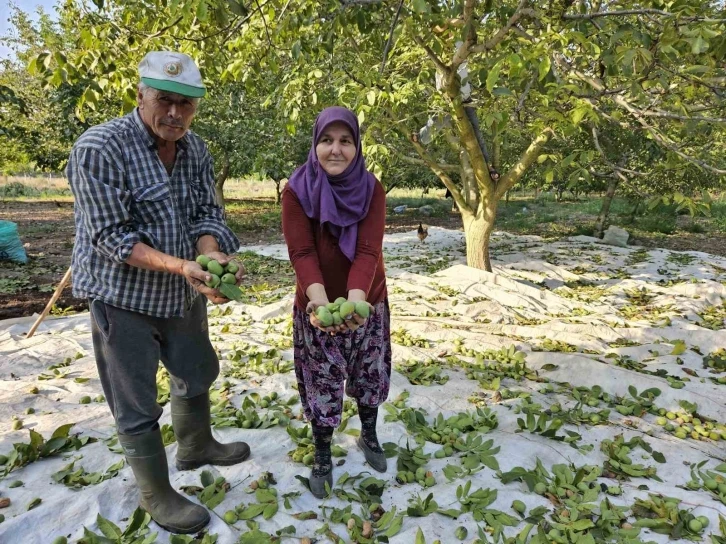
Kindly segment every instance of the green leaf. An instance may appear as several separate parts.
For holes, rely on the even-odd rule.
[[[674,343],[674,347],[670,355],[679,355],[684,354],[687,348],[686,343],[683,341],[679,340],[675,342]]]
[[[403,516],[399,516],[401,515],[395,517],[391,524],[388,528],[382,535],[390,538],[396,535],[401,529],[403,520]]]
[[[430,8],[426,0],[413,0],[413,8],[415,12],[420,13],[430,13]]]
[[[590,111],[588,107],[583,105],[580,105],[571,112],[571,117],[573,124],[579,124],[585,115]]]
[[[541,60],[538,65],[539,77],[539,81],[541,81],[546,77],[549,72],[551,68],[551,62],[549,56],[545,55]]]
[[[220,283],[218,289],[227,299],[239,302],[242,300],[242,293],[238,286],[224,283]]]
[[[415,540],[415,544],[426,544],[426,542],[422,529],[419,527],[416,534]]]
[[[119,540],[123,532],[114,523],[98,514],[97,517],[97,524],[99,528],[103,535],[110,539],[115,540]]]
[[[691,46],[691,50],[693,54],[699,54],[708,50],[709,46],[709,42],[705,40],[700,36],[690,40]]]
[[[231,12],[235,15],[244,17],[248,14],[246,7],[242,4],[236,0],[227,0],[228,5]]]
[[[488,74],[486,81],[486,88],[491,94],[499,78],[500,70],[501,72],[502,62],[497,62]]]
[[[76,423],[69,423],[56,428],[51,437],[51,439],[61,437],[68,438],[70,430]]]
[[[207,7],[206,0],[200,0],[197,6],[196,15],[200,22],[206,22],[208,17],[208,11]]]
[[[659,463],[664,463],[667,461],[662,453],[657,451],[653,451],[652,456],[655,461]]]
[[[583,531],[590,528],[595,527],[595,524],[589,519],[581,519],[572,523],[570,526],[574,531]]]
[[[366,94],[366,95],[369,105],[373,106],[375,103],[376,95],[375,91],[371,90]]]
[[[212,474],[207,470],[206,470],[201,473],[201,478],[200,476],[201,482],[202,484],[205,488],[210,486],[213,485],[215,480]]]
[[[271,519],[278,511],[278,504],[276,501],[275,503],[267,504],[263,511],[263,517],[266,521],[267,520]]]

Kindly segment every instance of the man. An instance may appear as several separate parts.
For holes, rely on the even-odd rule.
[[[218,375],[219,361],[208,336],[206,298],[215,303],[228,302],[218,291],[204,285],[211,278],[194,259],[203,254],[227,265],[240,242],[226,224],[215,195],[212,159],[202,139],[188,130],[205,90],[198,68],[190,57],[176,52],[150,52],[139,64],[138,106],[132,113],[87,130],[74,145],[66,172],[75,198],[76,238],[72,260],[74,296],[89,298],[93,343],[100,379],[117,427],[119,439],[140,491],[141,505],[159,525],[174,533],[196,533],[210,521],[209,512],[174,491],[169,481],[167,459],[157,421],[163,411],[157,403],[156,375],[160,359],[171,375],[171,414],[178,445],[176,467],[182,471],[206,464],[231,465],[245,460],[251,451],[246,443],[221,444],[211,436],[209,388]]]

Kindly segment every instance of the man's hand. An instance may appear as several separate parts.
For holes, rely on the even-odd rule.
[[[244,275],[245,270],[243,264],[237,260],[233,257],[219,251],[212,251],[203,254],[213,260],[215,260],[221,264],[222,266],[226,266],[228,263],[233,262],[238,266],[238,270],[235,274],[236,281],[236,285],[239,285]]]
[[[199,264],[194,261],[184,261],[181,268],[181,273],[192,286],[196,290],[207,297],[213,304],[219,304],[229,302],[227,298],[223,296],[215,289],[209,288],[204,284],[211,279],[211,275],[206,271]]]

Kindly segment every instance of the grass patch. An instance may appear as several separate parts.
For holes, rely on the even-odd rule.
[[[17,199],[32,198],[37,199],[72,196],[72,192],[68,186],[45,186],[37,187],[21,182],[15,181],[0,186],[0,198],[7,199]]]
[[[669,235],[675,233],[677,226],[676,217],[671,215],[657,214],[649,214],[636,219],[636,226],[641,230],[648,232],[665,234]]]
[[[227,223],[235,232],[247,231],[245,232],[257,232],[272,229],[281,229],[281,208],[275,204],[273,200],[267,200],[259,199],[257,200],[231,200],[227,202],[225,207]]]
[[[268,282],[274,279],[274,284],[271,288],[285,287],[290,286],[295,284],[295,277],[293,269],[289,261],[276,259],[259,255],[253,252],[247,251],[238,255],[245,268],[245,273],[242,285],[246,286],[250,286]]]

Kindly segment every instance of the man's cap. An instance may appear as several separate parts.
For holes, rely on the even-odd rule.
[[[198,98],[205,95],[206,90],[202,81],[201,74],[193,59],[183,53],[166,51],[152,51],[145,56],[140,63],[138,68],[141,81],[150,87],[159,90],[171,92],[189,97]]]

